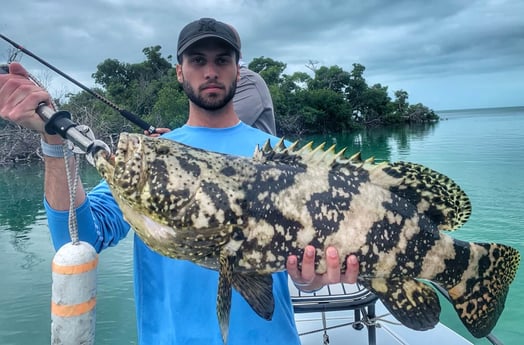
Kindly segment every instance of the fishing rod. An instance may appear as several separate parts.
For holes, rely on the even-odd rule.
[[[42,101],[37,107],[35,111],[45,123],[45,131],[50,134],[59,134],[62,138],[70,140],[74,145],[73,152],[80,153],[85,153],[87,159],[90,164],[94,165],[93,156],[96,152],[102,149],[109,153],[112,153],[107,144],[106,144],[100,140],[95,139],[91,129],[83,125],[79,125],[71,120],[71,116],[69,112],[65,111],[58,111],[56,112]],[[9,66],[5,64],[0,64],[0,74],[5,74],[9,73]]]
[[[97,93],[49,63],[23,47],[2,34],[0,34],[0,38],[1,38],[12,45],[16,48],[39,62],[52,70],[79,87],[86,92],[97,99],[119,112],[123,116],[130,121],[144,130],[146,130],[151,134],[156,132],[156,128],[146,122],[136,115],[131,112],[127,110],[123,109],[110,101],[108,99]]]

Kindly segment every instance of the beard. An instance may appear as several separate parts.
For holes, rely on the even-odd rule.
[[[214,111],[222,108],[232,100],[235,94],[237,85],[237,81],[235,80],[230,84],[229,90],[223,98],[221,98],[216,95],[211,94],[206,97],[204,97],[197,93],[185,79],[182,84],[184,92],[185,92],[191,102],[192,102],[197,106],[206,110],[210,111]]]

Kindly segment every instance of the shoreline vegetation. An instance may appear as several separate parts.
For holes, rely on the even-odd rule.
[[[275,109],[275,118],[279,136],[300,138],[307,135],[349,132],[361,129],[407,124],[436,122],[440,118],[435,112],[422,104],[409,105],[408,92],[404,90],[394,91],[394,100],[388,94],[388,87],[380,84],[368,85],[364,76],[365,66],[354,62],[352,71],[348,72],[337,66],[319,66],[318,62],[310,61],[304,66],[311,72],[296,72],[291,75],[283,74],[287,64],[262,56],[251,61],[248,67],[261,75],[269,86]],[[108,58],[97,66],[97,70],[92,76],[98,87],[94,90],[122,108],[142,116],[144,120],[158,127],[176,128],[184,124],[188,110],[188,102],[180,84],[177,80],[172,56],[162,57],[161,46],[143,48],[144,61],[132,64]],[[110,145],[116,142],[119,132],[141,132],[138,128],[125,119],[116,111],[94,98],[84,91],[54,100],[59,108],[71,112],[74,122],[90,127],[98,138]],[[0,164],[31,162],[42,158],[40,150],[40,136],[0,119]]]
[[[460,113],[482,113],[486,112],[490,113],[494,111],[495,110],[507,110],[508,112],[512,112],[516,110],[523,110],[524,112],[524,106],[498,106],[494,107],[474,108],[449,109],[436,110],[435,112],[439,114]]]

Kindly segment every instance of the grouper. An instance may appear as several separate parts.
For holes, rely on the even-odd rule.
[[[96,168],[107,182],[126,220],[147,246],[162,255],[191,262],[219,272],[217,313],[224,343],[228,336],[232,288],[236,289],[258,315],[270,321],[273,313],[272,273],[285,270],[287,257],[292,254],[301,257],[306,246],[311,244],[317,249],[315,267],[318,274],[326,272],[325,250],[329,245],[337,248],[343,271],[347,255],[355,254],[359,262],[359,282],[377,296],[396,319],[404,325],[415,330],[428,330],[439,322],[440,306],[438,296],[427,281],[431,281],[446,290],[460,319],[474,337],[485,337],[493,329],[503,310],[507,294],[520,262],[520,254],[516,249],[503,244],[466,242],[454,238],[443,232],[456,230],[467,221],[471,213],[471,204],[463,190],[448,177],[422,165],[406,162],[374,162],[370,159],[362,160],[359,154],[348,156],[332,147],[278,143],[272,146],[269,142],[256,148],[252,158],[233,156],[193,148],[174,141],[137,134],[121,133],[115,154],[98,151],[93,156]]]

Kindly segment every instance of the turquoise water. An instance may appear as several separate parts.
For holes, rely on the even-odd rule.
[[[451,235],[464,240],[508,243],[524,253],[524,221],[522,217],[524,206],[524,181],[522,172],[524,168],[524,107],[516,108],[488,109],[439,113],[445,120],[433,125],[369,131],[355,134],[312,138],[318,141],[336,143],[338,147],[349,146],[349,151],[362,151],[364,157],[375,156],[377,160],[408,160],[424,164],[451,177],[463,187],[472,201],[473,213],[468,223]],[[36,165],[29,167],[0,168],[0,345],[46,344],[50,342],[50,320],[49,311],[51,287],[51,262],[53,254],[42,206],[42,166]],[[132,238],[130,236],[116,247],[101,254],[98,275],[97,318],[97,344],[136,344],[134,309],[132,290]],[[505,309],[493,333],[505,344],[521,344],[524,333],[521,323],[524,318],[524,273],[521,267],[511,287]],[[477,344],[490,344],[486,339],[475,339],[469,335],[449,305],[443,300],[443,322]],[[93,186],[99,179],[92,169],[84,168],[83,179],[87,187]]]

